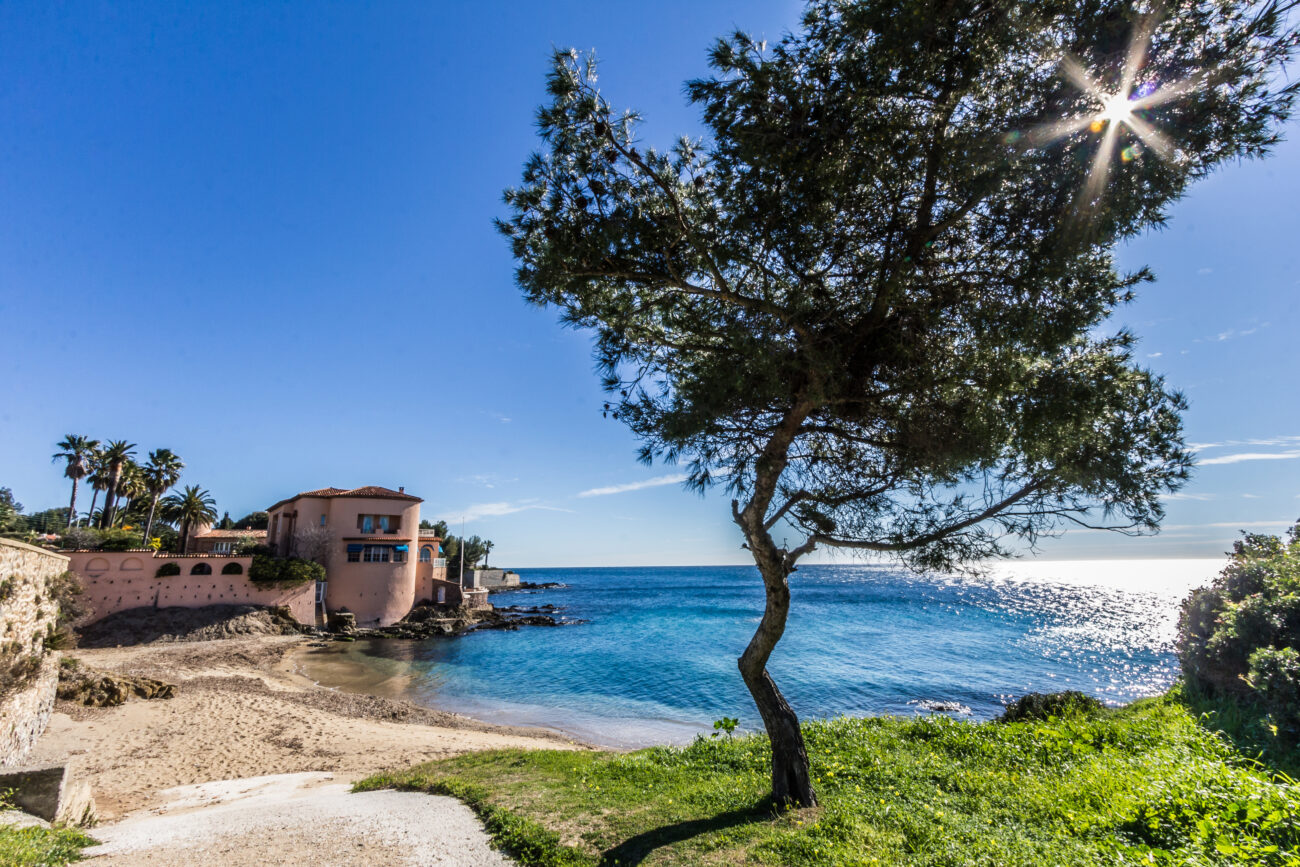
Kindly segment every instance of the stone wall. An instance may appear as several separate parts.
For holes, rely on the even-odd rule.
[[[520,582],[520,575],[512,571],[500,569],[474,569],[466,572],[465,583],[466,588],[486,588],[491,589],[518,586]]]
[[[0,695],[0,766],[19,764],[23,760],[46,728],[53,706],[57,684],[58,654],[46,651],[46,637],[54,628],[58,614],[58,605],[50,591],[50,581],[68,570],[69,560],[66,556],[7,539],[0,539],[0,648],[5,665],[39,659],[39,667],[10,690]]]
[[[151,550],[118,552],[90,551],[70,551],[71,569],[78,574],[85,591],[83,599],[93,611],[90,617],[96,620],[118,611],[140,607],[201,607],[209,605],[243,604],[287,607],[298,621],[309,625],[315,623],[315,583],[310,583],[285,589],[257,587],[246,578],[253,558],[222,555],[154,555]],[[157,570],[170,562],[180,569],[179,575],[156,577]],[[223,570],[239,566],[238,574],[223,574]]]

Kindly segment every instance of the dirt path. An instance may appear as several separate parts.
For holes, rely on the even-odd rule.
[[[253,867],[263,865],[443,865],[459,867],[499,867],[513,863],[489,847],[479,822],[467,807],[451,798],[390,791],[353,793],[330,774],[290,774],[181,787],[162,792],[159,805],[94,832],[101,845],[85,851],[92,865],[117,866],[219,864],[225,867]]]

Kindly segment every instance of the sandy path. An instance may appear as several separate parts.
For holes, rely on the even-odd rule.
[[[302,644],[301,638],[277,636],[121,649],[73,651],[88,666],[156,677],[179,685],[175,699],[132,702],[116,708],[92,709],[60,703],[31,761],[58,761],[70,756],[89,778],[102,819],[109,820],[152,804],[156,793],[178,786],[272,774],[327,772],[346,783],[380,770],[405,767],[423,761],[489,748],[554,748],[572,745],[561,737],[533,730],[489,726],[455,715],[419,708],[401,701],[328,691],[292,674],[285,652]]]
[[[158,794],[165,800],[156,808],[94,832],[102,845],[86,850],[94,865],[163,865],[205,863],[234,867],[261,865],[443,865],[459,867],[499,867],[513,863],[489,848],[478,821],[467,807],[451,798],[392,791],[352,793],[329,774],[292,774],[176,788]]]

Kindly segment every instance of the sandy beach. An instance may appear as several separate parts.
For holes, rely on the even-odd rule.
[[[562,748],[582,746],[561,735],[541,730],[495,726],[396,700],[323,688],[295,672],[294,654],[308,651],[306,639],[296,636],[260,636],[225,640],[74,651],[68,653],[92,668],[152,677],[178,685],[174,699],[134,700],[116,708],[89,708],[60,701],[31,761],[73,761],[91,783],[102,822],[111,822],[133,812],[157,807],[169,798],[159,793],[182,786],[279,774],[330,774],[334,783],[346,783],[379,771],[486,748]]]

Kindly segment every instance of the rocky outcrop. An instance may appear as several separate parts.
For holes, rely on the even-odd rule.
[[[354,635],[356,631],[356,621],[355,614],[345,611],[330,612],[328,616],[328,628],[330,632],[342,635]]]
[[[214,605],[202,607],[139,607],[117,612],[80,629],[80,646],[94,648],[128,646],[160,642],[199,641],[255,635],[297,634],[305,629],[284,607],[265,607],[250,605]]]
[[[390,626],[375,628],[353,628],[346,632],[336,632],[333,625],[336,614],[331,614],[331,635],[326,637],[341,641],[350,641],[358,639],[401,639],[416,640],[440,637],[454,637],[481,629],[498,629],[513,630],[523,626],[559,626],[587,622],[579,620],[564,618],[557,606],[490,608],[485,609],[448,605],[424,604],[416,607],[401,621]]]
[[[61,700],[73,701],[91,707],[108,707],[121,705],[133,696],[145,699],[169,699],[175,695],[175,686],[152,678],[99,671],[83,668],[74,660],[65,659],[60,667],[57,696]]]

